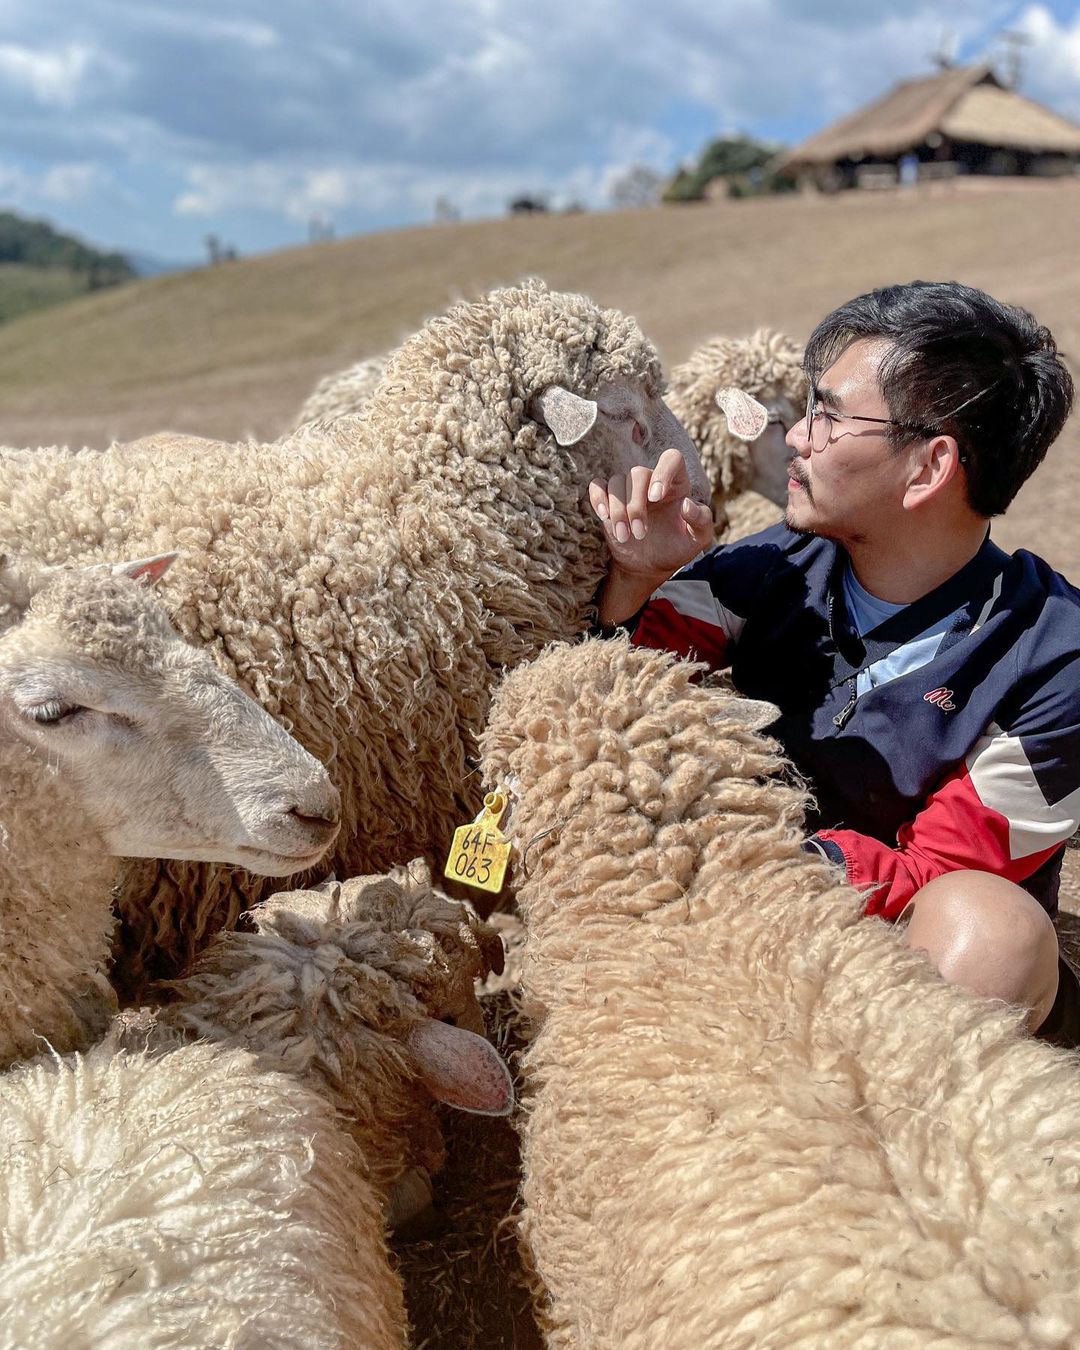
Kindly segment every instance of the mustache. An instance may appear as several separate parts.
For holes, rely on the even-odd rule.
[[[797,458],[793,458],[787,465],[789,476],[801,486],[807,493],[808,497],[812,500],[812,497],[809,480],[805,472]]]

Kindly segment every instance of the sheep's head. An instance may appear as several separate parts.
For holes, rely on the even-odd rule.
[[[189,977],[172,985],[180,999],[166,1011],[168,1020],[202,1036],[243,1046],[260,1054],[267,1066],[306,1076],[334,1101],[346,1125],[364,1141],[379,1183],[387,1186],[409,1165],[435,1169],[442,1161],[441,1135],[431,1110],[432,1099],[481,1114],[506,1115],[514,1101],[508,1073],[494,1048],[477,1033],[484,1026],[474,989],[476,980],[501,967],[502,947],[498,935],[463,905],[433,891],[425,865],[418,862],[384,876],[362,877],[309,890],[278,893],[246,917],[256,932],[223,933],[203,955]]]
[[[700,450],[705,470],[711,481],[715,508],[750,489],[783,506],[786,501],[787,466],[793,454],[785,444],[786,431],[804,414],[807,386],[800,347],[785,335],[762,328],[746,339],[715,337],[698,348],[686,362],[672,370],[670,403]],[[763,420],[755,429],[734,424],[725,405],[724,391],[735,389],[762,404]]]
[[[162,575],[176,555],[86,570],[4,568],[0,581],[0,736],[9,751],[38,764],[51,785],[58,828],[72,834],[73,818],[111,855],[226,862],[269,875],[287,875],[313,865],[338,833],[339,799],[323,768],[213,664],[208,654],[184,643],[147,587]]]
[[[369,415],[407,421],[411,438],[430,426],[458,453],[510,468],[525,463],[560,473],[582,503],[591,477],[609,477],[644,459],[653,464],[663,450],[674,445],[686,454],[697,498],[708,501],[708,485],[692,442],[662,398],[664,387],[659,357],[634,320],[580,295],[550,291],[542,281],[530,280],[517,287],[494,291],[476,301],[463,303],[428,324],[391,356],[382,384],[368,405]],[[553,475],[547,489],[558,496],[558,485]]]
[[[563,909],[584,920],[607,916],[656,916],[667,908],[688,915],[687,895],[721,852],[760,846],[761,836],[782,825],[796,853],[803,797],[782,782],[761,784],[783,764],[775,744],[758,733],[779,715],[775,706],[741,698],[729,690],[694,683],[700,668],[660,653],[629,647],[625,641],[594,641],[554,648],[507,676],[496,697],[482,744],[485,782],[509,790],[514,804],[508,827],[517,851],[513,873],[520,906],[530,928]]]

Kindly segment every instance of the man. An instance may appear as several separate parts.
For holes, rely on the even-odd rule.
[[[1080,593],[1030,552],[1007,555],[989,540],[989,518],[1003,511],[1046,454],[1069,413],[1073,386],[1049,332],[1026,313],[958,283],[915,283],[861,295],[825,318],[810,337],[804,362],[812,386],[805,415],[786,435],[792,453],[785,524],[686,562],[712,543],[710,509],[690,500],[683,457],[668,449],[655,465],[589,488],[592,505],[605,526],[613,561],[597,602],[599,623],[631,627],[635,641],[730,667],[738,690],[780,707],[774,733],[816,794],[810,846],[844,868],[851,883],[868,892],[867,912],[906,921],[909,945],[927,952],[947,980],[1028,1008],[1028,1027],[1058,1044],[1080,1045],[1080,983],[1059,955],[1053,924],[1063,847],[1080,819]]]

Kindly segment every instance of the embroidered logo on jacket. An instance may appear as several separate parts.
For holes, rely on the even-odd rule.
[[[941,687],[928,692],[924,696],[924,701],[935,704],[942,710],[947,712],[955,710],[957,705],[952,700],[953,691],[945,687]]]

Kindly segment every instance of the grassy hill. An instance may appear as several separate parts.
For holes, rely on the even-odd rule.
[[[788,197],[597,215],[541,216],[411,229],[337,241],[113,288],[0,327],[0,444],[102,443],[168,428],[230,438],[252,433],[269,438],[283,429],[317,378],[359,357],[385,350],[455,298],[532,273],[636,314],[669,363],[683,358],[703,337],[770,324],[803,339],[816,319],[836,303],[874,285],[915,278],[958,278],[1033,309],[1054,331],[1066,354],[1080,353],[1080,182],[1000,184],[983,180],[935,195],[853,194],[819,201]],[[996,533],[1008,546],[1031,545],[1080,578],[1080,548],[1071,499],[1080,440],[1074,425]]]
[[[67,269],[48,268],[16,263],[0,263],[0,324],[34,311],[64,302],[86,291],[85,280]]]

